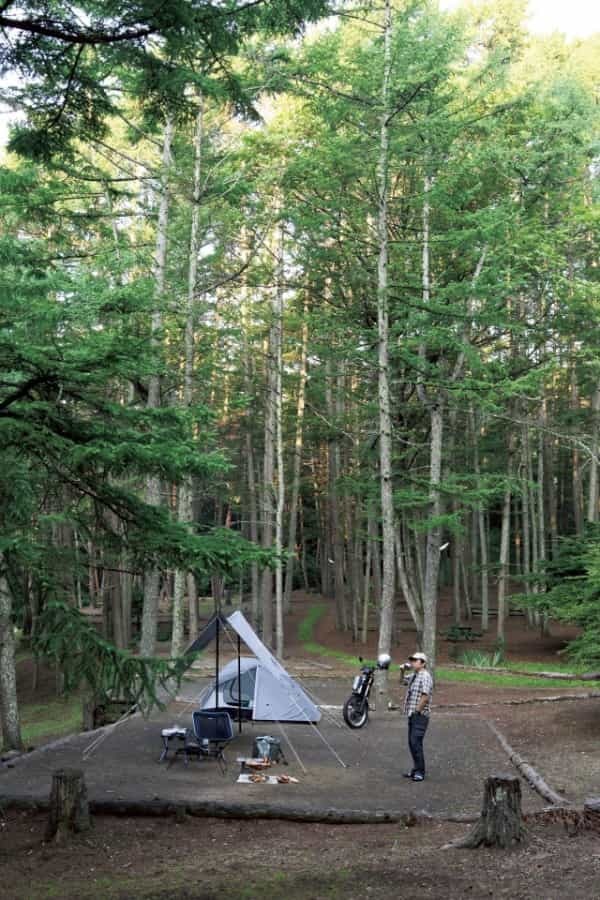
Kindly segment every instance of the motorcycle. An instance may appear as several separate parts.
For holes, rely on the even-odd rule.
[[[364,727],[368,723],[369,711],[369,696],[374,682],[376,670],[387,670],[391,662],[390,654],[379,654],[376,666],[365,664],[363,658],[359,657],[361,668],[360,674],[355,677],[352,687],[352,693],[343,705],[343,716],[346,723],[350,728],[356,729]]]

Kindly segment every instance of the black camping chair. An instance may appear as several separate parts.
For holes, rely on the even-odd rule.
[[[225,774],[227,766],[224,754],[224,750],[234,736],[231,718],[228,712],[216,710],[204,710],[194,712],[192,716],[193,726],[193,731],[188,731],[183,747],[177,749],[176,754],[183,753],[186,766],[191,755],[200,759],[207,758],[216,759],[219,764],[222,774]]]

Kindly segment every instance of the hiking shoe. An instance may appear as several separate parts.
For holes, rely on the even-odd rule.
[[[413,781],[417,782],[421,782],[425,780],[424,775],[420,773],[416,773],[411,776]]]

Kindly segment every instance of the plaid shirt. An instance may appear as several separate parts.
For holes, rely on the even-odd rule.
[[[410,717],[416,710],[422,694],[428,694],[428,700],[426,705],[422,711],[422,715],[429,716],[430,712],[430,704],[433,688],[433,680],[431,675],[425,668],[407,678],[407,691],[404,706],[404,714]]]

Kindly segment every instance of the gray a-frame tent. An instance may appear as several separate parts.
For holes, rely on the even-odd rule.
[[[215,672],[214,683],[203,691],[197,700],[202,709],[227,709],[233,717],[237,719],[240,732],[244,720],[277,723],[283,732],[283,723],[309,724],[341,764],[345,765],[317,727],[317,723],[321,720],[321,711],[305,691],[273,655],[260,639],[242,613],[237,611],[225,617],[218,611],[187,650],[187,654],[195,654],[206,648],[210,643],[215,642]],[[222,636],[231,632],[235,635],[236,658],[220,669]],[[242,656],[241,649],[242,642],[251,652],[252,657]],[[287,735],[285,736],[293,751],[297,755]]]

